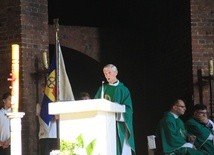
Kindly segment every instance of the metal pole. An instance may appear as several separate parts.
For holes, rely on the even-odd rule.
[[[214,81],[212,76],[210,75],[209,79],[210,91],[210,119],[213,120],[213,101],[214,93],[213,95],[214,91],[213,92],[214,85]]]
[[[56,54],[55,52],[56,56],[56,102],[59,101],[59,22],[58,24],[59,19],[57,18],[58,19],[54,19],[54,21],[56,29],[56,44],[55,46],[56,50]],[[59,150],[60,148],[60,143],[59,128],[59,118],[56,119],[57,129],[57,144]]]

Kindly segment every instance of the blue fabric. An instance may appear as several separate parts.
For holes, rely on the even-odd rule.
[[[54,116],[53,115],[49,115],[48,110],[48,105],[51,101],[52,102],[56,101],[56,73],[55,75],[56,69],[56,59],[54,55],[54,57],[50,68],[50,72],[48,77],[47,82],[45,89],[45,93],[43,98],[42,103],[40,115],[41,119],[48,125],[49,125],[49,123],[53,118]]]

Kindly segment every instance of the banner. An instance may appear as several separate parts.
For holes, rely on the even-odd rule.
[[[59,78],[59,83],[58,85],[59,87],[58,101],[70,100],[74,100],[74,97],[70,82],[69,81],[64,63],[64,61],[60,45],[60,43],[58,47],[59,55],[59,74],[56,78],[56,57],[53,58],[52,63],[50,67],[50,72],[48,77],[44,95],[42,102],[41,110],[40,115],[41,119],[44,121],[47,126],[49,126],[49,122],[53,119],[54,116],[48,114],[48,104],[51,102],[55,102],[57,97],[57,78]]]

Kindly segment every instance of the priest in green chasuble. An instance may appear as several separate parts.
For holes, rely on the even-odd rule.
[[[186,122],[186,127],[189,133],[194,134],[196,137],[196,139],[194,143],[195,147],[200,150],[204,150],[208,152],[210,155],[214,155],[214,134],[213,136],[214,130],[214,123],[209,119],[208,118],[207,113],[207,109],[206,105],[200,104],[196,104],[193,109],[193,114],[191,118]]]
[[[128,88],[121,82],[117,79],[118,71],[116,66],[112,64],[107,64],[109,65],[104,66],[103,71],[105,77],[108,83],[107,84],[103,84],[98,90],[95,96],[95,98],[104,98],[112,102],[115,102],[122,105],[125,105],[125,108],[126,112],[122,114],[117,114],[116,119],[116,123],[117,131],[116,135],[117,137],[116,142],[117,140],[117,155],[135,155],[135,145],[134,141],[133,124],[133,119],[132,115],[133,115],[132,101],[130,93]]]
[[[197,150],[194,145],[194,143],[196,136],[192,135],[190,135],[187,131],[183,122],[179,117],[180,116],[185,114],[186,109],[184,101],[180,99],[176,99],[172,104],[170,108],[170,111],[166,112],[161,120],[160,120],[157,131],[157,138],[161,138],[162,149],[165,154],[182,155],[208,155],[208,153],[200,150]]]

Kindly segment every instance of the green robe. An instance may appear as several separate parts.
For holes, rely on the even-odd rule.
[[[160,121],[158,127],[157,133],[157,137],[159,137],[160,135],[162,146],[163,152],[167,154],[180,155],[205,155],[206,153],[201,152],[201,151],[190,148],[185,147],[181,147],[186,143],[187,143],[187,138],[188,140],[189,135],[186,130],[183,121],[179,118],[175,118],[172,113],[168,112],[166,113],[165,113],[163,118]]]
[[[212,130],[207,127],[206,126],[206,125],[199,122],[192,117],[185,123],[186,125],[186,129],[187,127],[188,132],[196,136],[197,137],[195,142],[194,143],[194,144],[198,150],[199,149],[204,150],[210,153],[210,155],[214,155],[214,146],[212,141],[210,140],[208,140],[209,135],[212,134]]]
[[[117,121],[117,155],[121,155],[124,141],[126,133],[128,136],[128,144],[130,145],[132,152],[132,154],[135,154],[135,146],[134,139],[133,126],[132,122],[133,120],[132,116],[133,112],[132,106],[132,102],[129,90],[128,89],[123,83],[119,82],[119,83],[117,86],[113,86],[108,84],[104,85],[104,98],[112,102],[115,102],[125,106],[126,111],[123,116],[124,116],[124,122],[121,122]],[[95,96],[95,98],[100,98],[101,96],[101,87],[100,87],[97,92]],[[128,133],[125,132],[128,131]]]

